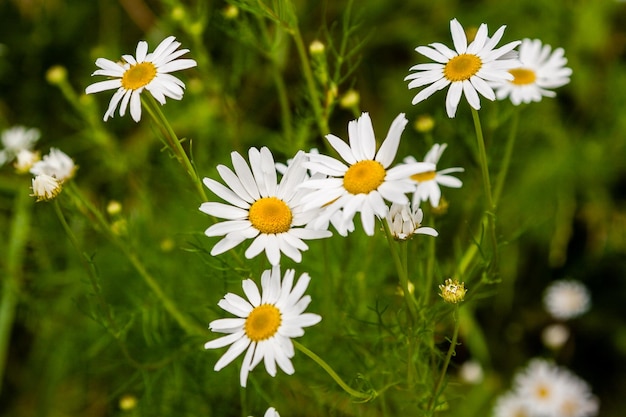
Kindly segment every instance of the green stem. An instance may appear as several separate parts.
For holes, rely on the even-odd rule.
[[[494,205],[497,206],[504,186],[510,165],[516,137],[519,123],[519,109],[516,108],[514,112],[508,136],[504,155],[501,164],[500,170],[497,177],[493,200]]]
[[[178,161],[184,168],[197,190],[202,201],[207,201],[207,197],[202,182],[199,177],[193,164],[189,158],[171,125],[161,110],[158,102],[149,94],[145,94],[141,96],[143,106],[148,112],[155,122],[164,132],[168,145],[171,150]]]
[[[6,255],[6,274],[2,283],[2,296],[0,302],[0,392],[2,392],[2,382],[4,378],[12,328],[19,299],[19,293],[21,284],[23,260],[30,227],[32,200],[29,195],[27,187],[22,187],[17,190],[17,196],[14,205],[14,211],[10,227],[10,233],[8,241],[9,246]]]
[[[297,25],[291,30],[291,31],[302,66],[311,104],[313,109],[320,134],[324,136],[329,133],[328,122],[324,116],[322,108],[318,99],[318,92],[315,85],[315,80],[305,46],[301,34]]]
[[[358,399],[365,401],[369,401],[375,398],[377,395],[376,391],[372,390],[366,393],[358,391],[348,386],[326,362],[313,352],[295,340],[292,341],[295,347],[315,362],[328,373],[335,382],[348,394]]]
[[[458,336],[459,332],[460,322],[458,315],[459,309],[459,305],[455,303],[453,314],[453,318],[455,323],[454,326],[453,334],[449,348],[444,361],[440,376],[436,384],[434,392],[432,397],[429,403],[428,409],[431,414],[436,407],[438,398],[441,393],[442,387],[444,382],[448,367],[451,361],[452,356],[455,354],[455,349],[457,344]]]
[[[471,107],[477,141],[479,158],[483,182],[486,204],[485,216],[487,216],[488,228],[488,232],[491,239],[493,254],[493,262],[492,267],[497,267],[497,243],[495,225],[495,216],[496,208],[492,194],[491,184],[488,166],[488,162],[482,129],[479,116],[478,111]]]
[[[421,299],[422,300],[421,307],[423,309],[429,305],[430,301],[430,297],[432,292],[432,288],[434,277],[434,265],[436,258],[436,239],[432,238],[428,239],[427,254],[426,267],[425,274],[426,276],[425,285]],[[434,220],[431,215],[427,225],[430,227],[435,227]]]
[[[387,240],[397,273],[404,296],[410,315],[410,319],[413,324],[417,322],[418,312],[416,302],[409,289],[408,269],[406,261],[406,248],[404,242],[398,242],[394,239],[388,224],[386,220],[382,220],[383,225]],[[401,256],[396,245],[400,244],[404,253],[404,257]]]
[[[101,214],[87,199],[83,197],[79,189],[71,182],[68,190],[88,211],[97,221],[98,225],[104,232],[111,242],[115,244],[128,259],[147,285],[158,298],[165,309],[172,317],[188,334],[195,335],[199,335],[205,333],[203,328],[188,320],[186,316],[179,311],[175,303],[167,296],[158,283],[158,281],[151,275],[133,250],[113,232],[108,223]]]

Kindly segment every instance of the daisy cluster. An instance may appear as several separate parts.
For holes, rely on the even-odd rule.
[[[22,174],[29,173],[33,174],[32,185],[33,196],[39,201],[47,201],[53,199],[61,192],[63,183],[73,177],[77,167],[72,159],[68,155],[56,148],[51,148],[48,154],[41,158],[40,152],[34,149],[36,143],[40,137],[40,130],[33,128],[27,128],[23,126],[15,126],[2,132],[1,141],[3,148],[0,152],[0,166],[12,162],[17,173]]]
[[[586,286],[579,281],[573,280],[558,280],[551,283],[545,290],[543,296],[543,306],[546,311],[556,322],[548,325],[542,332],[542,340],[545,345],[550,348],[556,350],[560,349],[568,340],[570,336],[570,330],[566,322],[582,315],[590,309],[591,305],[591,298],[590,293]]]
[[[543,359],[532,359],[528,365],[514,376],[512,390],[504,394],[497,399],[494,408],[493,417],[591,417],[597,415],[599,406],[598,400],[592,393],[588,384],[566,368],[558,366],[551,362]]]
[[[294,269],[280,270],[282,256],[300,264],[309,240],[329,238],[333,230],[343,237],[354,232],[357,217],[365,234],[375,235],[378,220],[394,239],[405,240],[419,233],[437,237],[437,230],[421,225],[424,214],[419,205],[424,201],[437,208],[442,202],[441,186],[459,189],[463,182],[452,174],[464,172],[460,167],[438,170],[439,161],[448,145],[436,143],[421,161],[410,155],[394,165],[402,134],[408,122],[403,112],[393,120],[383,140],[377,141],[369,114],[365,112],[348,123],[347,141],[329,133],[325,138],[339,158],[312,151],[300,151],[285,165],[277,164],[270,149],[264,146],[250,148],[246,156],[232,151],[230,165],[216,166],[221,181],[204,177],[203,184],[218,198],[201,204],[200,211],[220,220],[205,229],[206,236],[221,239],[211,248],[211,255],[218,256],[248,241],[244,256],[251,259],[263,253],[271,266],[260,275],[260,287],[253,279],[244,279],[241,284],[245,297],[229,292],[217,304],[233,317],[214,320],[208,325],[212,331],[224,335],[205,344],[206,349],[229,347],[213,367],[218,372],[243,354],[239,385],[246,386],[249,373],[262,361],[268,374],[275,377],[278,367],[287,374],[293,374],[294,338],[303,336],[304,329],[321,322],[321,315],[305,312],[312,298],[305,294],[311,279],[307,273],[296,274]],[[550,89],[566,84],[571,74],[561,49],[554,50],[537,40],[514,41],[497,47],[504,35],[505,25],[490,36],[486,24],[480,25],[473,40],[468,39],[460,23],[454,18],[450,25],[454,49],[438,43],[418,47],[415,51],[435,62],[414,65],[405,79],[410,89],[424,87],[413,99],[414,106],[442,89],[448,88],[445,105],[449,118],[455,116],[462,95],[475,110],[480,109],[480,95],[490,100],[509,98],[516,105],[555,96]],[[141,96],[145,90],[161,105],[168,99],[182,100],[185,84],[170,73],[197,66],[196,60],[179,58],[189,52],[171,35],[150,52],[145,41],[138,42],[135,55],[123,55],[119,62],[98,58],[94,75],[109,77],[86,87],[86,94],[115,90],[104,116],[104,121],[113,116],[118,107],[122,117],[128,108],[134,121],[140,122],[142,105]],[[562,370],[555,370],[546,364],[532,366],[519,380],[517,392],[533,392],[528,387],[537,367],[548,368],[555,399],[549,411],[568,409],[574,400],[588,398],[587,387]],[[449,279],[441,289],[445,301],[456,303],[462,301],[466,291],[463,284]],[[265,416],[277,416],[276,410],[269,408]],[[529,405],[531,412],[545,410]],[[570,398],[568,392],[582,394]],[[5,159],[16,153],[11,149]],[[50,173],[40,168],[41,175]]]

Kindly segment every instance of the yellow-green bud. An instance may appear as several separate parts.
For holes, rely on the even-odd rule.
[[[438,285],[441,292],[440,295],[444,300],[446,302],[455,304],[463,301],[467,290],[464,285],[464,283],[459,281],[455,279],[447,279],[442,285]]]
[[[417,131],[421,133],[426,133],[432,131],[435,125],[435,122],[431,115],[423,114],[425,115],[419,115],[414,122],[414,126]]]
[[[67,70],[64,66],[56,65],[51,67],[50,67],[46,73],[46,79],[49,83],[54,85],[59,84],[67,79]]]

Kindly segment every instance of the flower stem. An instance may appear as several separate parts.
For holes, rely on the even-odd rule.
[[[428,409],[431,414],[436,407],[438,398],[441,393],[442,387],[447,371],[449,365],[452,357],[455,353],[455,349],[457,344],[460,322],[458,314],[459,310],[459,305],[455,304],[453,313],[454,325],[453,335],[451,340],[450,345],[443,364],[440,376],[436,384],[433,394],[429,403]]]
[[[394,239],[388,224],[386,220],[382,220],[383,225],[390,250],[396,269],[400,283],[410,315],[410,319],[413,324],[416,323],[418,314],[416,302],[409,289],[408,268],[407,264],[406,247],[405,242],[400,242],[400,252],[398,249],[398,242]],[[403,256],[399,253],[403,251]]]
[[[182,146],[181,142],[167,119],[161,110],[157,101],[150,94],[146,94],[141,97],[143,106],[148,112],[154,121],[162,130],[167,141],[167,144],[178,161],[184,168],[197,190],[202,201],[207,201],[207,197],[202,183],[196,171],[195,167],[189,158]]]
[[[302,66],[311,104],[321,136],[324,136],[329,133],[328,122],[324,116],[322,108],[318,99],[318,93],[316,88],[315,81],[307,53],[299,28],[296,23],[290,32],[293,36],[296,47]]]
[[[503,156],[499,173],[497,179],[493,198],[494,206],[498,204],[506,179],[510,165],[519,123],[519,109],[516,108],[512,117],[511,125],[507,139],[504,156]]]
[[[343,390],[350,395],[356,398],[367,402],[373,399],[377,396],[377,392],[372,389],[366,393],[355,390],[346,384],[332,368],[326,362],[313,352],[295,340],[292,341],[297,349],[306,355],[315,362],[328,373]]]
[[[0,393],[2,390],[2,386],[13,324],[18,303],[21,284],[22,266],[27,240],[29,234],[32,202],[26,187],[19,187],[17,191],[17,196],[14,205],[14,211],[10,227],[10,232],[7,251],[5,255],[6,263],[5,275],[2,280],[2,293],[0,301]]]
[[[497,243],[495,225],[495,216],[496,208],[492,194],[491,184],[488,166],[488,162],[483,134],[478,111],[471,107],[471,109],[475,130],[477,140],[479,161],[481,168],[486,205],[486,209],[484,214],[487,218],[488,230],[491,240],[493,253],[492,266],[494,270],[497,265]]]

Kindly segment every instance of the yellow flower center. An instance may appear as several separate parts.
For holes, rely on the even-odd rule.
[[[449,60],[444,67],[444,75],[447,80],[454,82],[468,80],[479,71],[482,66],[482,61],[478,56],[471,54],[461,54]]]
[[[544,399],[548,398],[549,397],[551,393],[549,387],[548,387],[544,385],[541,385],[537,387],[536,393],[539,398]]]
[[[377,189],[384,181],[387,172],[379,162],[371,160],[364,160],[351,165],[344,175],[343,185],[346,190],[352,194],[367,194]]]
[[[246,335],[253,341],[257,342],[268,339],[275,335],[282,321],[281,313],[280,310],[273,305],[267,304],[262,304],[252,310],[246,319],[244,327]]]
[[[415,174],[410,177],[413,180],[417,182],[423,182],[432,180],[436,178],[436,172],[434,171],[426,171],[428,172],[419,173]]]
[[[156,76],[157,71],[155,66],[150,62],[143,62],[131,66],[129,69],[124,72],[121,82],[123,88],[127,90],[135,90],[145,86],[151,82]]]
[[[249,219],[253,227],[265,234],[274,234],[287,232],[290,229],[293,217],[292,213],[288,205],[281,200],[275,197],[266,197],[260,199],[253,203],[249,210]]]
[[[514,76],[514,79],[510,82],[516,85],[525,85],[534,83],[536,79],[536,74],[533,70],[524,68],[515,68],[508,71]]]

